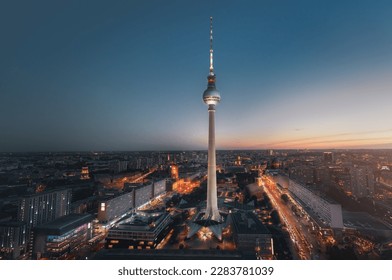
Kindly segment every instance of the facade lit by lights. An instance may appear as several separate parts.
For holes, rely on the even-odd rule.
[[[177,180],[179,179],[179,173],[178,166],[175,164],[173,164],[170,166],[171,170],[171,175],[172,179]]]
[[[39,226],[34,229],[33,259],[67,259],[70,254],[77,252],[79,248],[85,244],[88,240],[92,238],[92,228],[91,223],[94,217],[89,214],[69,214],[71,215],[64,216],[51,222]]]
[[[87,166],[86,167],[82,167],[81,174],[80,178],[83,180],[87,180],[90,179],[89,170]]]

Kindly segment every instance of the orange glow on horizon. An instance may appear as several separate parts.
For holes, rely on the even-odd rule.
[[[230,138],[219,145],[218,148],[229,149],[338,149],[375,148],[392,148],[392,130],[375,133],[366,133],[367,134],[372,134],[371,137],[366,137],[365,133],[348,133],[344,133],[337,135],[306,137],[294,139],[289,136],[286,138],[280,138],[275,140],[271,139],[264,142],[253,139],[248,139],[251,137],[244,137],[243,141],[239,141],[237,140],[230,142]],[[261,135],[259,139],[264,139]]]

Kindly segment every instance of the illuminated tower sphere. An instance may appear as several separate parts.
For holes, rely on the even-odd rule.
[[[203,101],[208,105],[209,119],[208,149],[208,170],[207,193],[207,205],[205,214],[203,219],[207,219],[216,221],[220,221],[221,217],[218,208],[217,198],[216,167],[216,160],[215,137],[215,107],[220,101],[220,94],[216,88],[215,85],[216,76],[215,75],[213,65],[213,40],[212,17],[210,19],[210,65],[208,78],[208,85],[207,89],[203,92]]]

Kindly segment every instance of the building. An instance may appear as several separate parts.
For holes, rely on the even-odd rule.
[[[85,244],[88,240],[92,238],[92,224],[93,216],[86,214],[78,215],[80,214],[70,214],[43,225],[37,226],[34,230],[33,259],[65,259],[72,256],[73,251]]]
[[[304,186],[290,179],[288,189],[298,203],[301,204],[311,217],[317,222],[321,222],[320,225],[325,224],[330,227],[339,229],[343,228],[343,222],[342,209],[340,204],[334,203],[327,200],[315,194],[311,190]]]
[[[338,167],[334,166],[336,167],[329,167],[330,182],[336,185],[347,193],[352,193],[351,186],[351,178],[350,169],[347,167]]]
[[[0,223],[0,257],[6,259],[16,259],[27,250],[27,233],[26,224],[23,222],[8,221]]]
[[[154,198],[154,186],[152,182],[146,182],[144,183],[125,183],[124,185],[124,189],[127,190],[132,190],[134,193],[133,208],[137,209],[138,208],[147,203],[152,199]],[[159,183],[158,186],[159,188]]]
[[[134,208],[134,190],[130,190],[132,191],[125,192],[113,197],[107,197],[99,201],[98,206],[98,215],[97,217],[100,223],[107,224],[112,224],[119,219],[123,217],[130,211]]]
[[[86,180],[90,179],[89,172],[89,170],[87,166],[86,167],[82,167],[80,179],[82,180]]]
[[[379,178],[379,182],[383,183],[385,185],[392,186],[392,173],[391,171],[386,169],[387,170],[381,170]]]
[[[165,193],[166,191],[166,185],[167,181],[166,179],[162,179],[153,182],[153,196],[154,198]]]
[[[109,230],[108,236],[106,239],[106,246],[108,249],[117,248],[140,249],[154,249],[158,245],[171,229],[172,219],[169,213],[147,213],[139,212],[134,214],[129,218]]]
[[[331,152],[324,152],[323,155],[323,159],[325,163],[333,163],[333,153]]]
[[[207,78],[208,82],[208,86],[203,95],[203,99],[204,103],[208,105],[209,123],[208,146],[208,164],[207,187],[207,205],[206,210],[204,215],[204,219],[209,220],[220,221],[221,217],[218,209],[217,198],[216,159],[215,136],[215,106],[219,103],[221,98],[219,93],[215,86],[216,76],[214,72],[213,57],[213,39],[212,16],[210,19],[210,63],[209,74]]]
[[[351,179],[351,187],[352,193],[355,197],[359,198],[366,197],[373,197],[374,193],[374,189],[375,181],[374,171],[372,167],[367,165],[355,165],[350,169]]]
[[[62,189],[56,190],[42,192],[29,195],[22,197],[19,202],[18,209],[18,221],[25,222],[28,228],[30,228],[46,223],[50,222],[56,219],[66,215],[70,213],[71,193],[71,189]]]
[[[170,167],[171,172],[171,176],[173,180],[178,180],[179,176],[179,172],[178,167],[176,164],[172,164]]]
[[[315,177],[315,170],[316,170],[313,166],[303,165],[299,165],[301,166],[291,167],[289,170],[289,177],[292,179],[305,185],[313,185],[317,180]]]
[[[245,186],[245,191],[249,198],[253,198],[253,197],[259,200],[263,198],[263,191],[262,187],[259,186],[258,183],[253,183]]]
[[[233,233],[233,237],[238,250],[249,252],[250,254],[254,254],[263,259],[273,259],[274,252],[272,236],[266,227],[260,222],[258,218],[254,213],[250,212],[237,212],[229,214],[229,220],[232,226]]]
[[[128,161],[125,161],[115,160],[110,162],[109,167],[112,173],[116,173],[114,174],[120,173],[126,171],[127,171],[128,167]]]

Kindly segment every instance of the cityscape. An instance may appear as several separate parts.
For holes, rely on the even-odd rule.
[[[206,151],[46,153],[2,153],[1,158],[1,193],[0,240],[2,259],[227,259],[390,259],[392,251],[391,235],[392,231],[392,150],[270,150],[248,151],[217,151],[217,204],[223,220],[220,235],[212,227],[204,226],[192,233],[198,212],[206,207],[208,157]]]
[[[136,3],[119,4],[109,8],[98,1],[93,10],[105,20],[83,10],[91,8],[81,4],[80,15],[72,8],[75,2],[64,8],[49,5],[31,7],[43,20],[32,20],[32,34],[27,36],[33,50],[23,51],[24,45],[14,49],[12,45],[22,38],[10,36],[20,28],[26,30],[30,14],[26,13],[25,22],[13,26],[4,48],[12,53],[5,61],[8,68],[0,68],[7,73],[0,81],[0,91],[5,93],[1,105],[0,144],[0,260],[392,260],[392,132],[387,121],[390,113],[388,99],[382,99],[389,91],[388,55],[384,47],[389,45],[385,23],[377,17],[384,14],[384,6],[377,4],[372,11],[363,15],[367,2],[363,0],[353,12],[353,20],[368,18],[371,28],[357,31],[351,21],[339,18],[340,9],[352,7],[325,7],[334,15],[328,24],[339,22],[339,27],[329,34],[321,26],[320,18],[331,16],[303,0],[295,11],[307,16],[311,26],[325,31],[325,36],[341,36],[340,32],[351,33],[350,41],[326,47],[331,53],[320,55],[327,66],[318,78],[309,73],[320,71],[314,64],[303,81],[299,72],[287,79],[287,88],[281,88],[282,73],[271,66],[270,72],[253,67],[248,52],[259,60],[257,44],[275,42],[281,48],[294,30],[302,41],[295,48],[296,39],[286,46],[299,57],[306,55],[300,45],[318,40],[315,30],[302,27],[303,22],[288,12],[288,8],[251,2],[255,10],[240,8],[247,17],[238,21],[238,27],[228,27],[237,7],[229,5],[225,14],[218,2],[202,13],[203,2],[187,7],[172,0],[161,14],[147,4]],[[269,77],[270,84],[248,92],[252,71]],[[302,89],[308,77],[315,86],[325,85],[312,96],[293,96]],[[244,35],[257,30],[257,26],[286,30],[282,33],[274,32],[253,39]],[[377,49],[373,43],[355,45],[353,56],[345,49],[347,42],[356,41],[356,37],[375,42],[382,46]],[[122,41],[124,30],[115,29],[129,20],[135,41]],[[350,66],[339,69],[327,62],[335,58],[337,49],[342,60]],[[245,56],[250,61],[227,72],[229,59],[243,61]],[[260,8],[271,9],[272,16],[261,25]],[[227,43],[230,30],[236,30],[243,41]],[[287,12],[297,24],[292,26],[283,19],[276,24],[276,19]],[[199,73],[181,67],[181,63],[195,64]],[[16,61],[31,51],[39,54],[22,62]],[[355,62],[364,52],[370,55],[359,67]],[[91,85],[106,79],[111,81],[98,90]],[[245,50],[236,52],[230,46],[243,43]],[[162,63],[149,72],[146,67],[155,61]],[[303,63],[310,65],[317,58],[308,56]],[[123,77],[118,70],[135,67]],[[240,89],[233,84],[233,78],[242,79]],[[188,19],[181,13],[190,14],[193,8],[196,14]],[[69,15],[75,15],[75,25],[70,24]],[[376,26],[380,36],[371,37]],[[310,16],[307,11],[317,11],[317,17]],[[116,73],[108,76],[107,67]],[[54,31],[47,23],[54,21]],[[131,88],[133,93],[123,98]],[[16,11],[11,3],[8,10]],[[181,45],[180,40],[191,40]],[[268,63],[268,56],[261,58]]]

